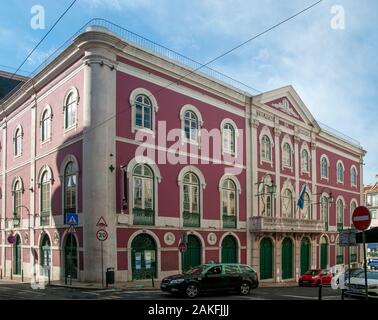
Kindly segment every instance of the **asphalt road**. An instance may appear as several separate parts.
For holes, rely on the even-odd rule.
[[[134,291],[130,291],[117,289],[95,290],[76,289],[61,287],[47,287],[43,289],[34,290],[28,283],[19,283],[2,281],[0,284],[0,300],[173,300],[188,300],[183,294],[175,294],[165,293],[158,290]],[[203,295],[197,300],[318,300],[318,288],[300,287],[286,287],[282,288],[259,288],[251,291],[251,294],[247,296],[242,296],[235,294],[225,293],[209,294]],[[322,296],[323,300],[341,300],[340,292],[329,288],[323,288]]]

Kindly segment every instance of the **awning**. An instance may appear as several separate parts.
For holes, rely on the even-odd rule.
[[[374,227],[365,231],[366,239],[366,243],[373,244],[377,244],[378,242],[378,227]],[[362,238],[362,232],[358,232],[356,235],[356,242],[359,243],[363,243]]]

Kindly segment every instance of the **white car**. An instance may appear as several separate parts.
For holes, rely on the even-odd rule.
[[[348,295],[363,296],[365,295],[365,277],[364,272],[357,274],[356,276],[351,278],[350,285],[347,282],[345,285],[347,289],[344,293]],[[374,271],[368,271],[367,273],[368,293],[368,297],[371,298],[377,298],[378,300],[378,272]]]

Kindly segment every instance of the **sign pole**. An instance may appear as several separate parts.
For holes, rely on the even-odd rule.
[[[366,240],[365,231],[362,232],[363,244],[364,262],[364,267],[365,285],[365,299],[368,299],[368,289],[367,272],[367,266],[366,249]]]
[[[101,264],[102,280],[102,287],[104,287],[104,273],[103,258],[103,241],[101,241]]]
[[[350,257],[350,253],[351,237],[351,233],[349,230],[348,235],[348,268],[349,272],[348,273],[349,285],[350,287],[351,271]]]

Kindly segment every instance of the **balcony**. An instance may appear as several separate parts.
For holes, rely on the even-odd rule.
[[[249,218],[249,231],[252,232],[301,232],[320,233],[324,232],[324,224],[322,220],[309,220],[289,218],[281,218],[273,217],[260,216],[256,217]]]
[[[223,228],[236,228],[236,216],[234,215],[223,215]]]
[[[154,225],[154,219],[155,213],[154,215],[154,210],[149,209],[145,209],[133,208],[133,224],[136,225]]]
[[[43,226],[49,226],[50,224],[50,212],[42,212],[40,218],[40,225]]]
[[[184,211],[183,216],[184,219],[183,224],[184,227],[200,227],[200,214],[198,213],[192,213]]]

